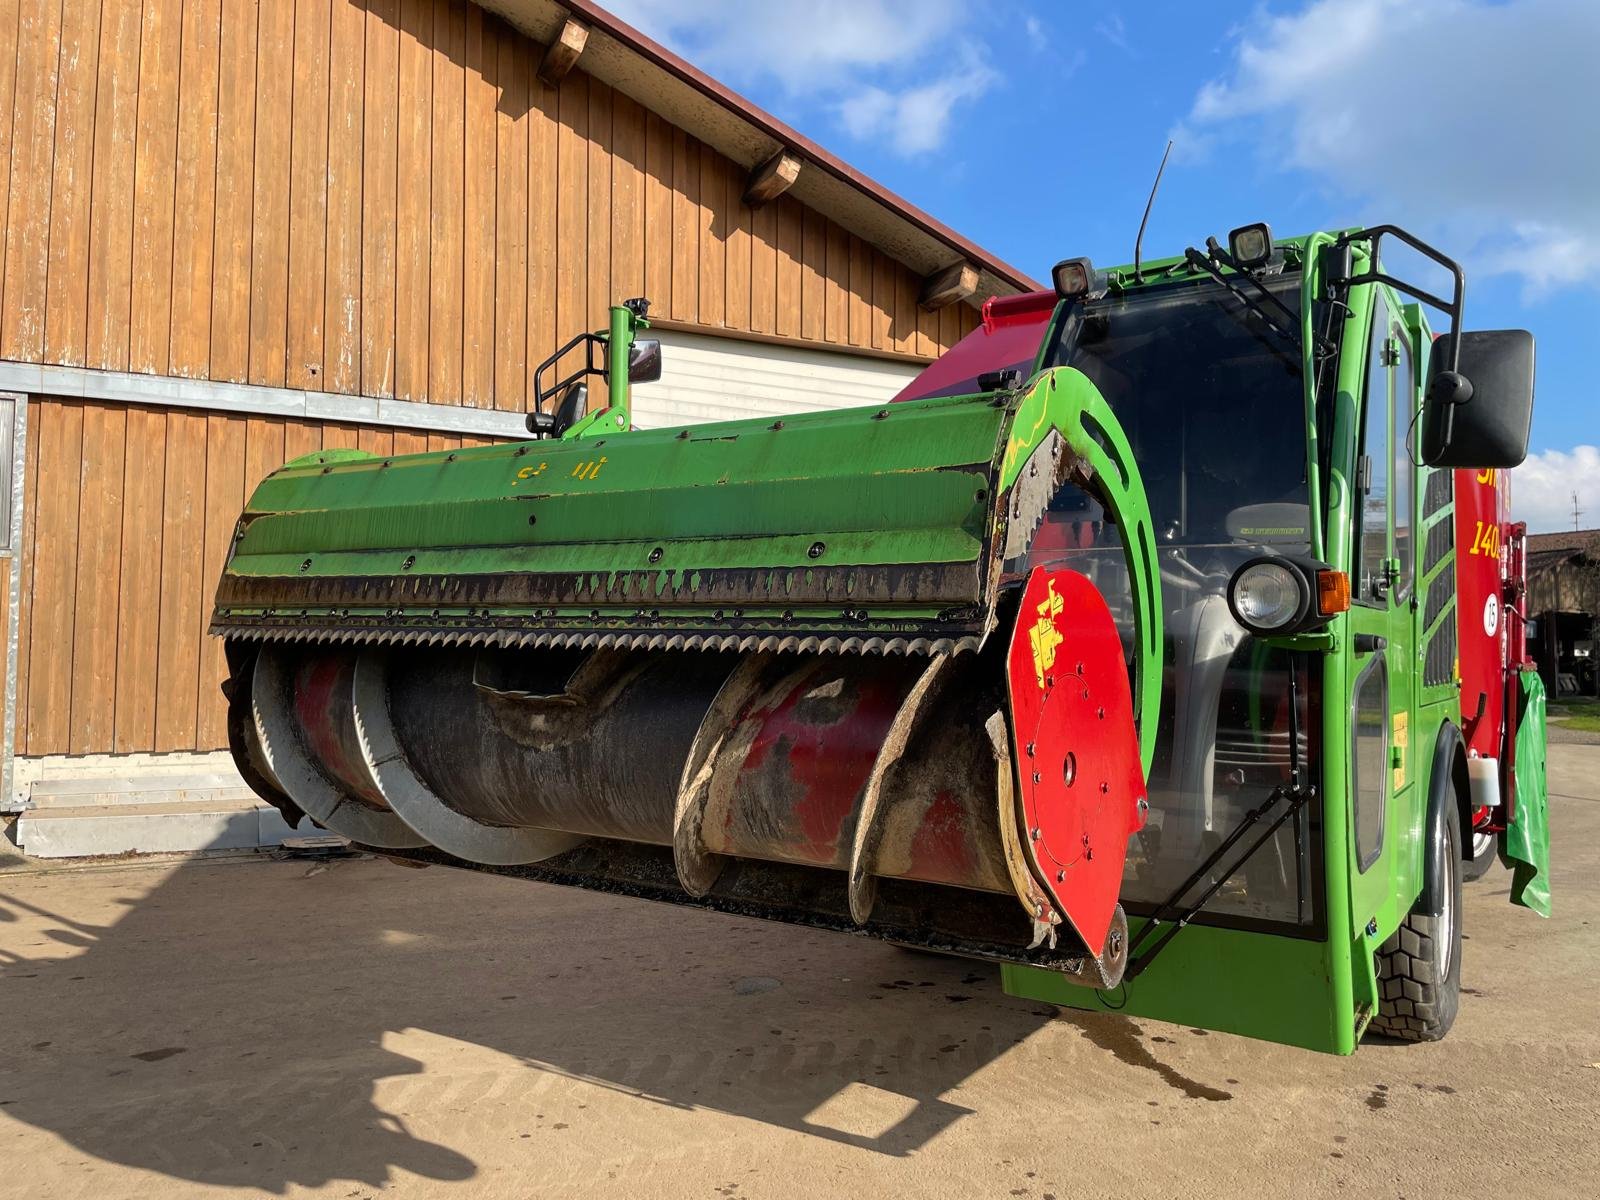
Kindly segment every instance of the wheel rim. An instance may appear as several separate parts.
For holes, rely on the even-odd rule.
[[[1493,847],[1495,834],[1485,831],[1474,831],[1472,845],[1472,857],[1475,862],[1484,857]]]

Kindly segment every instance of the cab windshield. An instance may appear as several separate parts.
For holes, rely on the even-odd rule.
[[[1315,770],[1318,748],[1314,667],[1301,657],[1254,638],[1233,618],[1226,599],[1228,580],[1244,561],[1264,553],[1307,551],[1310,527],[1304,394],[1298,326],[1275,312],[1270,320],[1213,280],[1089,302],[1068,310],[1055,331],[1043,365],[1076,367],[1094,382],[1126,430],[1148,497],[1157,539],[1165,631],[1162,711],[1149,783],[1150,820],[1130,844],[1121,898],[1135,914],[1170,898],[1261,800],[1287,782],[1295,757]],[[1248,837],[1215,870],[1229,879],[1198,920],[1252,923],[1305,933],[1318,925],[1319,818],[1302,810],[1247,862],[1239,861]],[[1032,544],[1026,566],[1068,567],[1088,575],[1107,599],[1128,647],[1134,632],[1132,598],[1118,530],[1088,493],[1068,485],[1054,498]],[[1299,275],[1269,281],[1267,286],[1298,315]]]
[[[1300,346],[1218,284],[1205,282],[1104,299],[1071,308],[1059,326],[1045,365],[1075,367],[1090,378],[1113,409],[1130,439],[1146,488],[1157,537],[1164,545],[1225,545],[1249,540],[1308,545],[1305,407]],[[1268,288],[1298,317],[1299,275],[1269,281]]]

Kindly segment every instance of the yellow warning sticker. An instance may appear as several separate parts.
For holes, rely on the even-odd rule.
[[[1039,618],[1030,630],[1030,640],[1038,685],[1042,691],[1045,687],[1046,672],[1054,666],[1057,649],[1065,638],[1056,626],[1056,618],[1063,609],[1063,601],[1056,591],[1055,581],[1051,578],[1048,582],[1048,595],[1037,607]]]
[[[1398,792],[1405,782],[1406,770],[1405,766],[1409,742],[1409,714],[1404,711],[1393,714],[1393,744],[1395,751],[1393,773],[1393,791]]]

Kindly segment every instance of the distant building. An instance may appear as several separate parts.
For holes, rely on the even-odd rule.
[[[1567,694],[1600,695],[1594,652],[1594,620],[1600,609],[1600,529],[1569,532],[1533,534],[1527,538],[1527,615],[1536,623],[1530,628],[1529,646],[1552,697]]]

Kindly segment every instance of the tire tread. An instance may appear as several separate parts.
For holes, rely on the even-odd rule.
[[[1437,982],[1433,941],[1444,932],[1438,928],[1442,919],[1413,913],[1377,952],[1377,963],[1380,986],[1379,1007],[1369,1026],[1370,1032],[1406,1041],[1432,1041],[1442,1037],[1452,1017],[1444,988]]]

